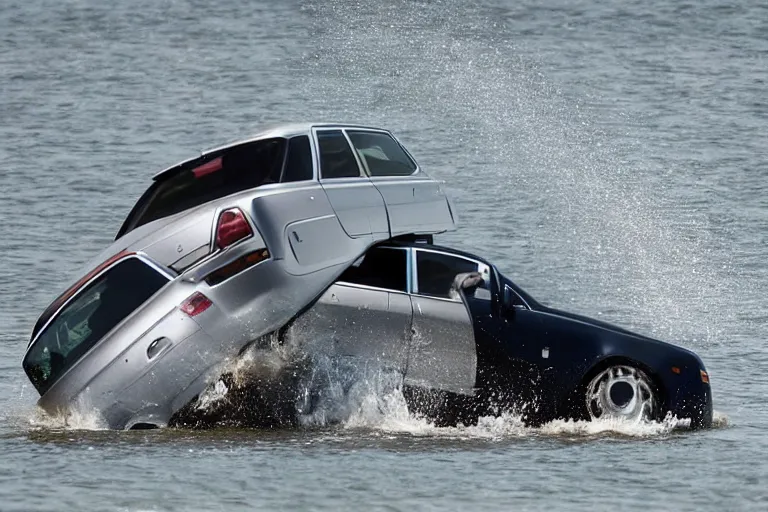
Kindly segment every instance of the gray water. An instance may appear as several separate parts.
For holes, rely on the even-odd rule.
[[[768,349],[765,343],[768,240],[768,7],[764,2],[588,1],[434,1],[222,2],[140,0],[113,6],[90,0],[4,0],[0,6],[0,385],[0,510],[477,510],[768,510]],[[704,432],[680,432],[663,425],[632,428],[607,424],[551,424],[539,429],[524,428],[515,417],[487,418],[475,427],[437,428],[408,414],[397,397],[361,392],[340,422],[280,433],[251,430],[105,432],[88,415],[65,424],[35,412],[35,394],[18,367],[35,317],[91,256],[110,242],[120,222],[155,172],[208,147],[247,136],[263,123],[303,119],[373,123],[393,129],[432,175],[445,180],[457,203],[463,227],[440,241],[484,254],[541,301],[606,320],[689,347],[701,355],[711,373],[718,427]]]

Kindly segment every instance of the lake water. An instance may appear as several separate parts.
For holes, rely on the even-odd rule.
[[[754,0],[740,2],[651,0],[634,4],[618,1],[450,1],[205,2],[197,0],[142,0],[114,5],[90,0],[4,0],[0,9],[0,373],[0,511],[58,510],[177,511],[248,510],[768,510],[768,310],[768,4]],[[487,418],[473,427],[437,428],[408,414],[397,396],[364,395],[338,423],[280,432],[249,430],[107,432],[88,414],[64,424],[35,412],[36,394],[19,367],[34,319],[89,258],[110,242],[121,221],[156,171],[207,148],[247,136],[265,122],[331,120],[382,125],[396,132],[428,172],[445,181],[458,206],[462,227],[438,241],[483,254],[541,301],[609,321],[691,348],[705,360],[712,380],[718,428],[695,433],[674,431],[667,425],[554,424],[528,429],[515,417]]]

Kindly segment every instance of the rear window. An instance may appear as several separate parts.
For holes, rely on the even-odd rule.
[[[184,164],[168,178],[157,181],[144,194],[130,214],[118,237],[144,224],[244,190],[251,189],[269,183],[276,183],[280,181],[287,141],[283,138],[275,138],[246,143],[219,151]]]
[[[83,289],[49,322],[29,349],[23,361],[24,370],[41,395],[105,335],[115,326],[128,316],[168,282],[168,278],[139,259],[134,257],[122,261],[109,269]]]
[[[367,168],[370,176],[405,176],[413,174],[416,169],[416,165],[397,142],[389,134],[378,132],[346,131],[361,160]]]

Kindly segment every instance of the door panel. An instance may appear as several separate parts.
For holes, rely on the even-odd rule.
[[[371,181],[383,196],[389,218],[391,236],[413,233],[437,232],[454,229],[455,225],[452,217],[447,198],[437,182],[424,175],[420,179],[418,175],[405,178],[383,177],[372,177]]]
[[[405,379],[406,384],[470,395],[474,393],[477,368],[477,356],[473,328],[469,313],[463,303],[420,296],[411,296],[413,312],[413,328]]]
[[[313,307],[296,320],[287,335],[291,337],[288,341],[303,344],[311,344],[336,356],[360,358],[360,364],[374,363],[386,369],[393,369],[404,374],[408,348],[407,341],[411,325],[411,304],[407,295],[373,289],[337,284],[333,284],[321,297]]]
[[[286,236],[294,256],[300,265],[308,272],[343,262],[349,259],[351,241],[340,228],[338,218],[330,214],[330,216],[322,217],[295,222],[286,226]]]
[[[389,224],[383,198],[360,167],[359,162],[342,130],[338,129],[315,130],[320,169],[320,181],[332,206],[344,229],[350,237],[358,237],[378,233],[389,235]]]
[[[339,178],[322,180],[322,185],[333,208],[347,234],[352,237],[358,237],[368,235],[372,233],[384,234],[389,238],[389,227],[385,205],[382,196],[369,179],[365,178]]]

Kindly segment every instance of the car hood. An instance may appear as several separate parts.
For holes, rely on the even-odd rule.
[[[589,317],[557,309],[544,306],[540,306],[534,309],[540,312],[557,316],[566,319],[590,325],[596,327],[608,330],[612,332],[651,342],[669,344],[664,342],[629,330],[604,321],[599,320]]]
[[[577,322],[614,333],[620,335],[625,343],[631,343],[637,345],[651,345],[655,347],[659,350],[670,351],[680,354],[685,354],[698,364],[702,369],[704,366],[700,357],[694,352],[686,348],[676,344],[667,342],[646,336],[606,322],[598,320],[585,316],[539,305],[534,310],[538,312],[556,316],[562,319],[573,322]]]

